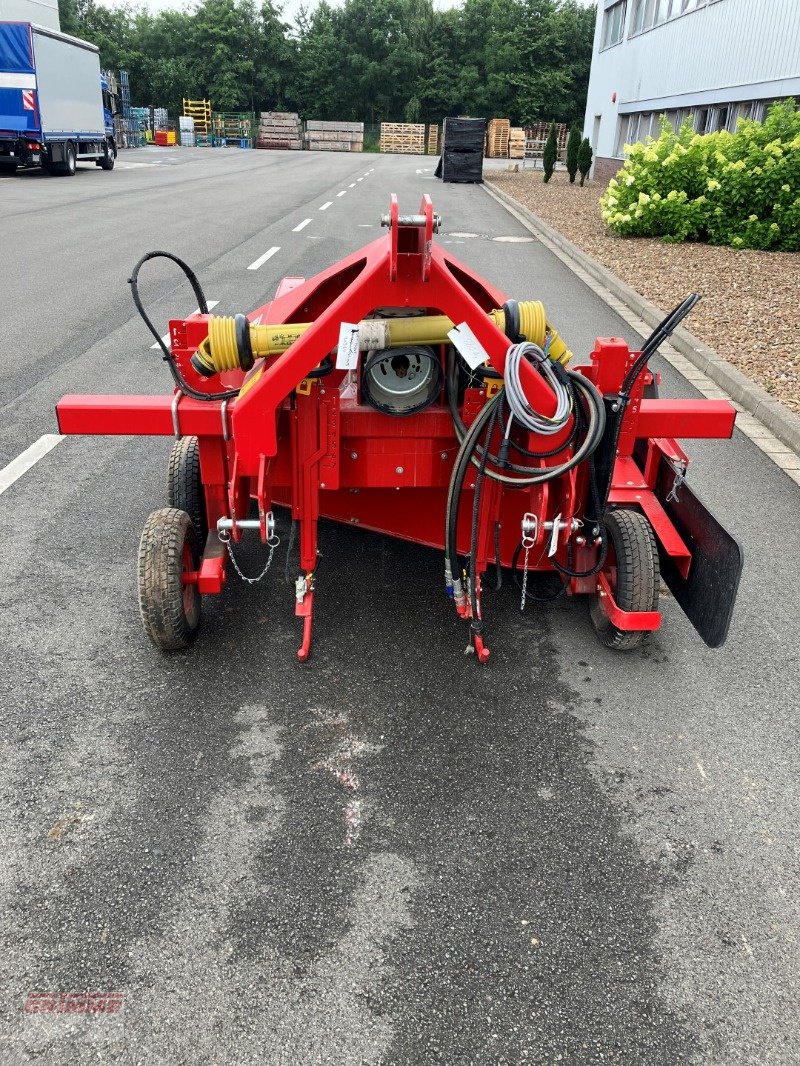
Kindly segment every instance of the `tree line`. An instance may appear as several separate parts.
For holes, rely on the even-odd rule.
[[[436,11],[431,0],[345,0],[339,7],[322,0],[314,9],[303,8],[293,24],[284,22],[280,6],[268,0],[201,0],[192,10],[151,12],[135,6],[107,7],[95,0],[58,0],[62,30],[99,45],[103,68],[129,70],[133,105],[166,107],[172,115],[180,113],[182,98],[207,98],[218,111],[293,110],[305,118],[377,121],[439,121],[446,115],[465,114],[509,117],[514,125],[544,120],[567,121],[584,117],[596,9],[583,7],[577,0],[467,0],[458,8]]]

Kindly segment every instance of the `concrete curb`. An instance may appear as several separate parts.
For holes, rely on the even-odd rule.
[[[800,456],[800,418],[772,397],[760,386],[748,378],[711,348],[680,326],[672,336],[669,343],[698,369],[711,379],[736,402],[767,428],[796,455]],[[504,191],[484,183],[483,187],[487,193],[508,209],[534,234],[552,244],[607,289],[648,325],[655,327],[666,314],[646,299]]]

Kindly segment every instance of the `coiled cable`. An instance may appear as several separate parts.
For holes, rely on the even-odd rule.
[[[511,346],[506,355],[504,378],[506,398],[512,417],[520,425],[531,432],[544,436],[555,435],[564,429],[573,411],[573,395],[567,381],[557,373],[555,366],[539,346],[531,342],[521,342]],[[528,401],[520,379],[520,364],[526,359],[533,364],[538,372],[550,386],[556,398],[556,410],[552,416],[546,416],[535,410]]]

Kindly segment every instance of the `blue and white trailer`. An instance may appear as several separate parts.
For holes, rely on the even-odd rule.
[[[100,70],[99,51],[95,45],[45,27],[23,22],[0,22],[0,167],[7,169],[41,166],[51,174],[71,176],[80,161],[91,161],[104,170],[113,170],[116,150],[113,121],[114,104]]]

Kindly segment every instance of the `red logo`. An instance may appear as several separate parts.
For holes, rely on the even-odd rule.
[[[33,90],[23,90],[22,95],[23,109],[28,110],[35,111],[35,95]]]
[[[26,1015],[35,1014],[59,1015],[63,1014],[82,1015],[107,1015],[119,1013],[122,1009],[124,1001],[124,993],[120,992],[29,992],[26,997],[23,1010]]]

